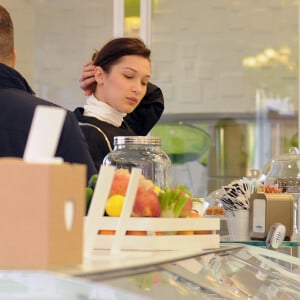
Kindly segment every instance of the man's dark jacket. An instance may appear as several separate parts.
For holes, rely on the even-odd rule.
[[[0,63],[0,153],[0,157],[23,157],[23,155],[34,112],[37,105],[58,106],[52,103],[36,97],[34,93],[22,75],[15,70],[5,65]],[[96,173],[97,171],[90,156],[87,144],[79,126],[72,112],[67,111],[66,119],[64,125],[56,153],[56,157],[62,157],[65,162],[86,164],[88,169],[87,178]]]

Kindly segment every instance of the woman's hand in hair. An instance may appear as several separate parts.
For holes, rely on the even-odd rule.
[[[79,82],[80,83],[80,87],[84,92],[86,96],[87,96],[91,95],[94,91],[95,87],[95,83],[96,83],[94,75],[95,67],[92,61],[89,61],[84,64],[83,69]]]

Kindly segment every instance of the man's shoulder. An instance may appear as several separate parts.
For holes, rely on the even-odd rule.
[[[39,104],[47,105],[56,106],[56,104],[38,97],[27,92],[19,89],[15,89],[12,88],[8,89],[0,89],[0,94],[2,97],[1,102],[6,101],[12,103],[16,102],[17,103],[23,103],[29,106],[31,106],[29,105],[35,106]]]
[[[35,96],[35,95],[30,94],[21,90],[15,89],[0,89],[1,107],[4,107],[18,109],[26,111],[30,111],[33,110],[39,105],[54,106],[58,107],[60,106],[51,102]]]

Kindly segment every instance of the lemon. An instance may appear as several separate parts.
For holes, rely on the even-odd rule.
[[[161,188],[159,186],[155,185],[154,186],[154,190],[158,196],[161,191]]]
[[[116,217],[120,216],[124,201],[125,197],[121,195],[118,194],[110,196],[106,203],[106,211],[107,215],[112,217]]]

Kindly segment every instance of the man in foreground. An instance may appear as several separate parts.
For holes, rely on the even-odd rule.
[[[0,103],[1,107],[0,114],[0,157],[23,157],[24,152],[34,112],[37,105],[58,106],[36,96],[23,76],[15,70],[16,58],[16,53],[14,47],[14,42],[13,23],[9,13],[4,7],[0,5]],[[84,137],[72,113],[68,110],[55,156],[63,158],[65,162],[85,164],[87,167],[87,178],[96,173],[97,171],[92,160]]]

